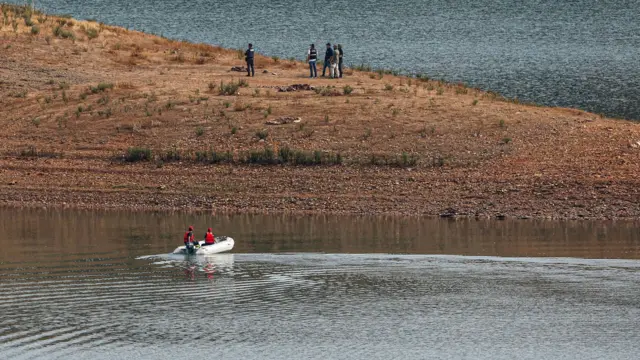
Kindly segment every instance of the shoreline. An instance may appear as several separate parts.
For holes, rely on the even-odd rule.
[[[504,99],[497,94],[435,80],[348,69],[343,80],[308,79],[305,63],[256,55],[256,78],[229,70],[244,63],[236,50],[178,41],[98,23],[51,16],[16,16],[0,30],[0,39],[12,39],[0,54],[4,77],[0,95],[0,205],[132,210],[225,211],[246,213],[336,214],[553,219],[640,219],[640,123],[610,119],[576,109],[543,107]],[[311,84],[299,89],[294,84]]]

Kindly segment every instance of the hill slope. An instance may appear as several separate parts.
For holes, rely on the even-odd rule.
[[[405,214],[438,214],[447,211],[480,216],[494,215],[571,218],[640,218],[639,172],[640,168],[640,126],[635,123],[604,118],[577,110],[523,105],[466,86],[350,69],[342,80],[309,79],[306,64],[257,56],[257,77],[247,78],[230,68],[244,65],[239,51],[182,42],[96,23],[27,12],[24,8],[4,5],[0,23],[0,202],[12,205],[37,206],[64,205],[83,207],[131,209],[205,209],[237,211],[269,211]],[[294,84],[310,84],[315,90],[279,92]]]

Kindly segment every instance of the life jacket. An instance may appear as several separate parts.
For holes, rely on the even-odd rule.
[[[317,49],[313,48],[315,49],[310,49],[309,57],[310,61],[318,60],[317,59]]]
[[[254,58],[254,48],[250,48],[252,49],[247,49],[246,53],[245,53],[247,61],[255,59]]]
[[[191,232],[189,231],[184,234],[184,242],[186,243],[193,240],[193,236]]]
[[[209,232],[207,232],[205,238],[205,243],[207,244],[211,244],[215,243],[215,239],[213,234]]]

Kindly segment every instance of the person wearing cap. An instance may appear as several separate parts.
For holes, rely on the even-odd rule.
[[[247,65],[247,76],[255,76],[254,61],[254,57],[255,51],[252,44],[250,43],[249,42],[248,47],[248,48],[245,53],[245,58]]]
[[[334,56],[334,52],[332,48],[330,43],[326,43],[326,49],[323,67],[323,70],[322,77],[326,77],[326,69],[331,67],[331,60]]]
[[[184,243],[186,247],[189,243],[195,243],[195,241],[193,233],[193,226],[189,226],[188,230],[184,235]]]
[[[317,78],[317,69],[316,65],[317,59],[317,49],[316,49],[314,44],[311,44],[307,56],[307,62],[309,63],[310,73],[310,78]]]
[[[206,246],[215,244],[215,238],[212,232],[212,228],[208,228],[207,232],[204,237],[204,240],[205,242],[203,246]]]

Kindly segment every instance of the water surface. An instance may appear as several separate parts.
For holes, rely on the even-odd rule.
[[[636,224],[627,222],[448,221],[420,218],[316,216],[312,217],[242,215],[228,216],[201,214],[17,210],[0,207],[0,359],[162,359],[185,358],[264,359],[633,359],[637,358],[640,281],[640,233]],[[189,258],[167,254],[180,243],[181,231],[187,224],[195,225],[197,234],[211,224],[217,234],[234,236],[237,246],[232,254]]]

